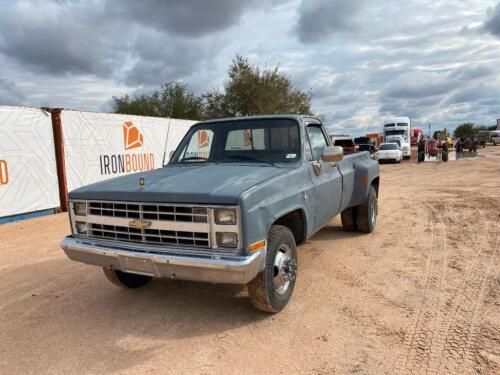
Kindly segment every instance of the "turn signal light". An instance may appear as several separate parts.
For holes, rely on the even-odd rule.
[[[259,241],[249,245],[248,248],[250,252],[253,252],[261,249],[265,247],[266,245],[266,240],[263,240]]]

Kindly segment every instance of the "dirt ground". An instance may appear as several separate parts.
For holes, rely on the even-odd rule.
[[[243,288],[157,280],[138,290],[123,290],[107,282],[101,269],[69,261],[59,247],[59,241],[69,232],[67,216],[63,214],[0,226],[0,374],[184,373],[188,374],[296,374],[500,374],[500,147],[491,147],[481,151],[489,157],[443,163],[381,165],[380,211],[376,231],[370,236],[343,232],[338,218],[299,249],[299,274],[293,298],[285,310],[274,316],[253,311]]]

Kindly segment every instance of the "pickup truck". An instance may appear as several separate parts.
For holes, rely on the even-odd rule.
[[[371,233],[375,228],[378,208],[379,168],[367,151],[344,156],[342,148],[333,146],[320,120],[311,116],[285,115],[244,117],[201,122],[193,125],[163,168],[115,178],[79,188],[69,193],[69,215],[72,234],[63,239],[61,246],[70,259],[103,268],[105,276],[113,283],[126,288],[134,288],[144,285],[154,277],[217,283],[246,284],[250,301],[257,310],[274,313],[283,309],[291,297],[295,285],[297,272],[297,245],[304,243],[340,212],[344,230]]]

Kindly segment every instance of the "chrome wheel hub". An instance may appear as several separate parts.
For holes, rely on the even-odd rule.
[[[281,244],[276,254],[274,262],[273,271],[273,284],[275,289],[278,294],[282,295],[286,293],[291,283],[296,277],[296,260],[292,256],[292,251],[289,246],[285,244]]]

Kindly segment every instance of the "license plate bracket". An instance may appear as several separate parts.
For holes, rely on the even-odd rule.
[[[155,268],[153,262],[148,258],[138,257],[120,256],[120,261],[122,268],[125,272],[135,273],[150,276],[155,276]]]

